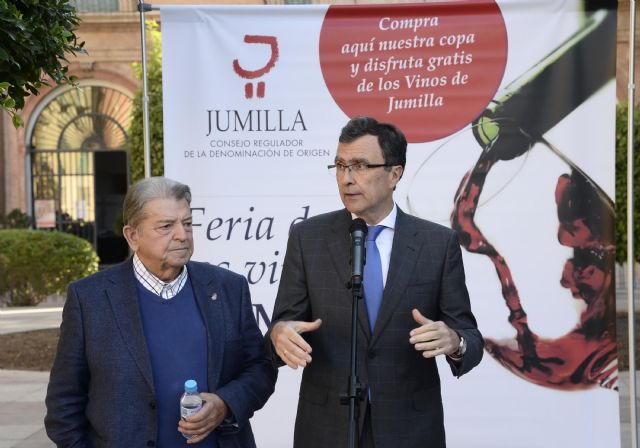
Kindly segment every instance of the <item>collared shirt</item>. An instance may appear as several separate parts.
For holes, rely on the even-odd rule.
[[[188,279],[188,273],[186,265],[183,268],[179,276],[174,280],[168,283],[164,282],[161,280],[147,269],[136,254],[134,254],[133,259],[134,274],[136,278],[144,287],[146,289],[164,299],[171,299],[177,295],[182,289]]]
[[[383,280],[383,284],[386,285],[387,276],[389,268],[393,241],[395,230],[395,226],[397,215],[397,206],[394,201],[393,207],[389,214],[379,222],[371,225],[381,225],[385,226],[376,239],[376,245],[378,248],[380,255]],[[352,214],[353,219],[357,217],[355,214]]]

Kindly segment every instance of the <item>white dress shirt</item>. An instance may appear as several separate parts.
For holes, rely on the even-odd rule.
[[[385,226],[376,239],[376,245],[379,250],[382,270],[383,281],[383,285],[386,285],[387,276],[389,268],[393,240],[395,232],[395,226],[397,215],[397,206],[394,202],[391,212],[379,222],[371,225],[381,225]],[[351,214],[354,219],[358,217],[356,214]]]

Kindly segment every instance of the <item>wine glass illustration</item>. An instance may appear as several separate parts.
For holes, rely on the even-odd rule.
[[[582,27],[562,44],[503,90],[467,130],[451,139],[456,145],[465,144],[474,149],[466,157],[474,157],[473,167],[456,165],[451,176],[457,184],[453,198],[448,196],[451,227],[459,234],[461,244],[468,252],[487,257],[495,270],[504,304],[508,311],[508,323],[516,333],[514,337],[486,338],[486,351],[499,363],[515,375],[535,384],[560,390],[579,390],[600,387],[616,389],[618,377],[615,332],[615,290],[614,273],[615,247],[613,232],[614,202],[591,177],[544,135],[615,76],[615,11],[601,10],[592,13]],[[552,194],[536,199],[555,203],[557,242],[568,254],[558,274],[560,286],[570,293],[580,309],[574,326],[563,334],[550,337],[537,334],[529,320],[510,261],[502,252],[500,235],[486,233],[478,214],[479,208],[500,196],[519,175],[531,154],[547,151],[566,168],[557,176]],[[446,143],[423,162],[423,171],[445,151]],[[602,61],[582,71],[576,69],[576,59]],[[528,240],[527,223],[521,222],[521,239]],[[528,275],[536,277],[536,264],[531,262]],[[443,219],[443,208],[439,207],[434,219]],[[410,207],[414,212],[421,206],[410,200]],[[499,182],[492,182],[492,175],[499,171]]]

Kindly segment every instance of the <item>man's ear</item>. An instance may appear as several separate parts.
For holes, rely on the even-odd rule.
[[[123,228],[123,234],[130,248],[134,252],[136,252],[138,248],[138,241],[139,233],[138,229],[129,225],[125,225]]]
[[[396,165],[391,168],[392,177],[391,175],[392,188],[395,189],[396,184],[399,182],[402,177],[404,169],[401,165]]]

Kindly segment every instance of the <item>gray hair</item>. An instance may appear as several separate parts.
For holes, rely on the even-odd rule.
[[[123,219],[124,225],[129,225],[135,228],[145,217],[143,210],[145,204],[150,201],[156,199],[175,199],[176,201],[185,200],[190,204],[191,200],[191,192],[189,186],[165,177],[150,177],[137,182],[129,188],[126,194],[123,205]]]

